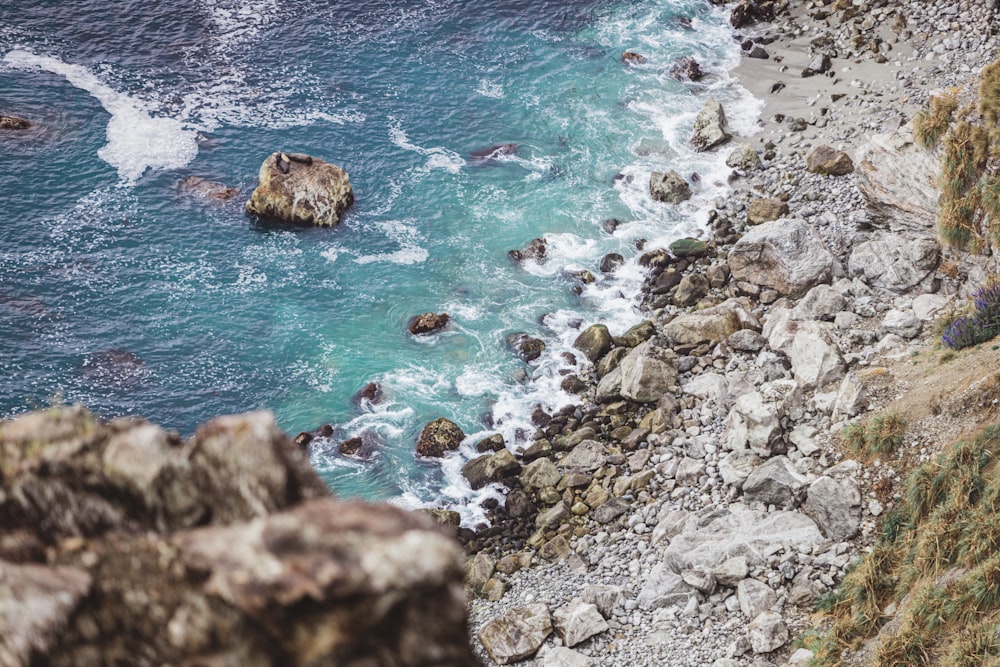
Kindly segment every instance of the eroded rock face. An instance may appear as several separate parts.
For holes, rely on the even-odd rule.
[[[934,236],[939,192],[937,182],[941,162],[933,151],[924,150],[914,142],[911,125],[907,125],[892,133],[874,136],[869,144],[859,150],[856,182],[879,223],[894,232],[907,231],[927,236]]]
[[[322,226],[336,226],[339,222],[341,213],[353,203],[354,197],[348,174],[340,167],[310,156],[277,152],[270,155],[261,165],[258,176],[259,183],[245,207],[247,213],[267,219],[274,219],[295,224]]]
[[[390,506],[336,501],[310,467],[302,450],[277,429],[270,414],[258,413],[214,419],[186,442],[142,420],[125,419],[102,423],[80,407],[50,409],[0,423],[0,610],[0,662],[6,664],[89,665],[93,664],[346,665],[392,664],[417,666],[478,664],[469,647],[460,546],[429,518]],[[11,548],[18,544],[45,548]]]

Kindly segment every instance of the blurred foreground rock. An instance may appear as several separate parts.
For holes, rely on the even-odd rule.
[[[31,413],[0,424],[0,665],[217,665],[460,666],[478,664],[469,649],[460,547],[429,518],[388,506],[335,500],[312,470],[304,453],[278,430],[271,415],[263,412],[213,419],[187,441],[139,419],[101,422],[79,406]]]

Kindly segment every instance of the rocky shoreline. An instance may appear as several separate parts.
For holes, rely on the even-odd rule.
[[[492,509],[492,527],[475,535],[461,530],[470,558],[466,582],[472,595],[473,643],[486,664],[591,665],[803,665],[812,653],[792,646],[819,598],[832,590],[871,540],[891,497],[892,469],[845,457],[837,435],[849,421],[882,404],[883,363],[924,350],[934,319],[998,268],[993,257],[960,253],[940,247],[935,237],[937,156],[916,146],[906,122],[934,91],[972,82],[980,69],[997,57],[994,7],[987,3],[943,1],[925,4],[817,2],[740,3],[734,16],[759,15],[750,5],[769,5],[773,20],[755,25],[741,38],[747,59],[736,72],[746,87],[767,102],[758,132],[715,149],[733,153],[732,195],[715,202],[707,243],[689,242],[675,249],[648,249],[639,262],[650,270],[640,297],[650,321],[625,333],[594,327],[582,332],[576,346],[590,362],[563,384],[578,391],[581,401],[552,415],[536,413],[537,439],[518,455],[523,470],[514,478],[509,463],[501,475],[511,489],[504,505]],[[815,166],[823,153],[839,162],[833,171]]]

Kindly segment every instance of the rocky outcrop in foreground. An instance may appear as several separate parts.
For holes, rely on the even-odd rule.
[[[337,166],[316,158],[301,154],[276,152],[270,155],[261,166],[258,177],[259,183],[245,207],[248,214],[295,224],[335,227],[339,222],[341,213],[354,202],[354,194],[347,172]]]
[[[389,506],[335,501],[310,467],[304,453],[276,428],[272,415],[263,412],[214,419],[187,442],[145,421],[125,419],[102,423],[80,406],[31,413],[0,424],[0,653],[0,665],[209,664],[213,665],[462,666],[478,664],[469,649],[459,547],[428,518]]]

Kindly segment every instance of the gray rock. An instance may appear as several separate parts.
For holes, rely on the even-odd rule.
[[[536,527],[553,529],[573,516],[565,502],[559,501],[550,508],[538,514],[535,520]]]
[[[758,352],[766,346],[767,342],[765,338],[758,332],[749,329],[745,329],[733,333],[726,340],[727,345],[732,349],[737,351],[754,352]]]
[[[741,489],[744,482],[754,469],[760,464],[762,459],[751,450],[736,450],[728,453],[720,459],[718,466],[720,476],[724,483],[737,489]]]
[[[683,606],[695,594],[694,589],[677,574],[670,571],[664,563],[657,563],[650,572],[638,593],[637,600],[640,609],[649,610],[672,606]]]
[[[940,255],[940,247],[934,238],[926,237],[908,237],[879,231],[869,240],[855,246],[848,261],[848,272],[851,277],[861,277],[869,286],[896,293],[906,293],[926,280],[937,267]]]
[[[748,620],[752,620],[765,611],[770,611],[777,602],[777,594],[766,584],[755,579],[749,578],[739,581],[737,588],[737,594],[741,610]]]
[[[594,663],[593,659],[577,651],[564,647],[553,647],[544,654],[542,661],[542,667],[593,667]]]
[[[731,137],[723,108],[716,99],[710,97],[696,117],[694,125],[694,133],[691,143],[696,151],[706,151],[727,142]]]
[[[547,458],[541,458],[533,461],[523,468],[520,478],[521,483],[530,488],[539,489],[551,486],[555,486],[561,478],[562,474],[551,460]]]
[[[694,458],[684,457],[679,463],[675,474],[675,478],[679,484],[687,486],[696,486],[699,482],[701,477],[705,474],[706,468],[706,464],[702,461]]]
[[[795,507],[800,501],[804,493],[808,480],[798,473],[788,458],[784,456],[777,456],[766,461],[754,470],[743,483],[742,489],[746,500],[750,502],[760,502],[766,505],[773,505],[785,508]]]
[[[823,284],[812,288],[799,302],[792,311],[792,318],[798,320],[810,320],[833,321],[837,313],[846,309],[847,305],[844,296],[832,286]]]
[[[628,510],[628,506],[626,502],[618,498],[614,498],[600,505],[593,513],[594,520],[601,524],[605,524],[609,523],[623,514]]]
[[[723,445],[730,450],[739,450],[749,448],[765,458],[771,455],[773,450],[781,441],[783,432],[782,421],[790,407],[799,402],[799,388],[796,382],[789,380],[777,380],[762,384],[759,390],[741,395],[734,403],[733,407],[726,420],[726,427],[722,437]]]
[[[579,444],[558,462],[559,467],[566,469],[576,468],[588,472],[593,472],[607,463],[607,455],[605,445],[595,440],[588,440]]]
[[[791,219],[766,222],[751,229],[733,246],[727,258],[733,279],[772,289],[785,296],[799,297],[818,284],[829,282],[833,272],[835,260],[815,230],[801,220]]]
[[[780,614],[773,612],[763,612],[750,623],[748,630],[748,638],[754,653],[760,654],[769,653],[776,650],[789,641],[789,633],[787,627]]]
[[[747,210],[747,223],[750,225],[757,225],[784,217],[790,212],[789,206],[784,200],[773,198],[759,198],[752,200]]]
[[[916,337],[920,334],[922,327],[921,321],[911,312],[906,312],[894,309],[890,309],[885,314],[881,324],[884,329],[890,333],[897,335],[905,339],[911,339]]]
[[[726,560],[717,567],[713,572],[715,578],[718,584],[725,586],[737,586],[742,580],[746,578],[749,572],[749,568],[746,557],[736,556]]]
[[[688,273],[682,279],[676,289],[674,297],[674,304],[681,307],[685,307],[694,305],[701,299],[708,294],[710,287],[708,280],[704,274],[700,273]]]
[[[588,639],[609,629],[609,625],[594,604],[587,603],[580,601],[574,601],[556,610],[553,614],[555,628],[567,647],[572,647]]]
[[[803,389],[821,388],[830,383],[840,381],[844,376],[846,365],[837,347],[827,341],[827,330],[814,322],[806,322],[800,324],[812,326],[800,326],[793,339],[788,351],[794,377]]]
[[[821,476],[808,487],[807,496],[802,508],[803,512],[812,518],[825,536],[835,542],[841,542],[852,538],[859,532],[861,519],[861,501],[860,488],[856,479],[847,477],[837,480],[827,476]]]
[[[677,372],[677,355],[660,339],[655,337],[636,346],[621,362],[616,370],[621,373],[620,395],[625,398],[643,403],[655,402],[675,388]]]
[[[724,340],[737,331],[743,328],[760,329],[760,325],[750,312],[752,308],[742,299],[730,299],[715,306],[679,315],[661,328],[661,335],[668,344],[676,348],[692,347],[704,343],[716,343]]]
[[[726,161],[726,165],[745,173],[749,173],[757,170],[761,164],[760,158],[755,150],[750,146],[746,144],[740,144],[731,152]]]
[[[914,298],[912,304],[913,313],[920,321],[930,321],[936,318],[947,306],[949,302],[947,297],[937,294],[921,294]]]
[[[589,584],[584,589],[582,597],[583,602],[587,603],[594,604],[603,617],[607,618],[611,618],[615,609],[620,605],[623,599],[621,586]]]
[[[492,660],[501,665],[513,663],[533,656],[552,631],[552,623],[547,605],[539,602],[510,610],[501,616],[488,622],[477,632],[477,637]]]
[[[833,408],[832,419],[833,423],[838,423],[842,420],[859,415],[867,406],[867,394],[856,373],[852,372],[846,375],[841,383]]]
[[[653,531],[652,536],[651,543],[655,545],[662,541],[673,537],[681,532],[689,515],[686,511],[682,510],[672,509],[661,515],[656,526]]]
[[[669,170],[665,172],[652,172],[649,185],[650,196],[657,201],[678,204],[691,198],[692,194],[689,184],[679,173],[673,170]]]
[[[751,565],[762,565],[768,556],[786,548],[811,548],[825,540],[813,520],[801,513],[792,511],[758,512],[735,503],[726,510],[720,510],[700,520],[696,517],[689,518],[682,532],[673,537],[663,552],[663,559],[671,571],[676,572],[697,568],[714,571],[730,558],[743,555]]]
[[[468,461],[462,468],[462,475],[466,478],[473,489],[479,489],[491,483],[499,482],[508,477],[516,475],[520,472],[521,466],[509,450],[504,449],[491,455],[484,455]]]
[[[683,581],[703,594],[708,595],[714,592],[716,585],[716,580],[713,572],[697,569],[685,570],[681,575]]]

